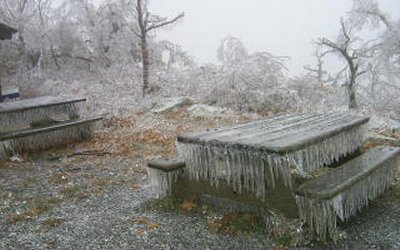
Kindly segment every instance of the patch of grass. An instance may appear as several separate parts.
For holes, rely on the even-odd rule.
[[[67,176],[63,173],[57,173],[52,176],[51,176],[49,180],[48,179],[49,183],[50,183],[54,185],[62,185],[67,183],[68,181],[68,180]]]
[[[168,211],[179,211],[182,200],[174,197],[164,197],[166,198],[155,199],[151,199],[144,202],[142,206],[146,209],[155,210]]]
[[[32,199],[30,208],[25,212],[21,214],[8,216],[6,220],[7,220],[8,223],[16,223],[25,221],[29,219],[37,217],[48,212],[61,203],[61,200],[60,200],[56,198],[51,198],[37,197],[33,199]]]
[[[207,227],[210,231],[223,234],[230,235],[236,235],[239,231],[251,234],[265,234],[265,225],[261,219],[254,215],[249,213],[226,212],[221,218],[217,218],[209,219],[207,223]]]
[[[27,218],[25,214],[18,214],[16,215],[7,215],[6,217],[6,221],[8,224],[12,224],[25,221],[26,219],[27,221]]]
[[[81,193],[81,188],[78,186],[66,186],[68,187],[64,187],[60,192],[64,197],[68,198],[72,198],[76,196],[80,191]]]
[[[31,216],[34,217],[48,212],[61,203],[61,200],[56,198],[46,198],[40,197],[33,200],[33,208],[29,211]]]
[[[223,234],[230,235],[236,235],[239,231],[244,232],[250,234],[265,234],[265,226],[264,221],[253,214],[249,213],[245,213],[227,212],[220,218],[213,218],[208,220],[207,227],[210,231]],[[186,199],[184,200],[174,197],[164,197],[166,198],[148,200],[144,202],[142,206],[146,209],[166,211],[167,212],[173,211],[186,213],[188,212],[195,213],[199,213],[203,214],[203,210],[194,200],[190,200]]]
[[[92,185],[99,187],[103,187],[107,186],[112,183],[112,180],[110,178],[94,177],[91,181]]]
[[[54,249],[56,245],[56,242],[52,240],[48,240],[50,241],[46,241],[45,244],[46,244],[48,249]]]
[[[65,220],[64,219],[56,218],[50,218],[46,220],[41,223],[44,227],[45,226],[53,228],[57,227],[63,223],[64,223]]]
[[[74,186],[67,186],[63,188],[60,192],[65,198],[70,199],[77,201],[83,200],[88,198],[88,194],[84,193],[80,187],[76,185]]]
[[[291,245],[292,238],[289,234],[285,234],[287,235],[284,235],[278,238],[274,239],[275,244],[281,247],[290,247]]]
[[[137,225],[142,225],[148,230],[154,230],[160,228],[161,226],[160,224],[149,220],[148,218],[142,217],[137,217],[133,219],[133,223]]]
[[[153,199],[145,201],[142,205],[145,209],[156,210],[168,212],[174,211],[176,212],[189,213],[187,212],[194,213],[201,213],[202,211],[200,206],[192,199],[183,199],[172,196],[167,196],[169,197],[165,197],[157,199]]]
[[[25,178],[22,182],[22,186],[25,188],[26,188],[32,185],[33,184],[37,183],[37,179],[33,177],[29,177]]]

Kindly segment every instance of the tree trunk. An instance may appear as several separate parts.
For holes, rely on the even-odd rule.
[[[1,81],[1,77],[0,79],[0,104],[3,100],[2,93]]]
[[[349,101],[348,105],[349,109],[355,109],[357,106],[356,100],[355,87],[356,77],[357,71],[355,70],[351,70],[350,81],[348,87],[348,95]]]
[[[148,95],[149,91],[149,70],[150,64],[149,59],[149,55],[147,42],[146,35],[143,35],[141,38],[141,42],[142,62],[143,65],[142,70],[143,79],[142,94],[143,99],[147,93]]]

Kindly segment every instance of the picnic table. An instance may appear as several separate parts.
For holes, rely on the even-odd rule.
[[[11,102],[0,103],[0,160],[6,159],[12,155],[26,151],[32,151],[47,148],[66,143],[87,138],[91,133],[96,122],[103,118],[99,116],[80,117],[80,109],[84,104],[87,98],[70,98],[58,96],[43,96]]]
[[[358,150],[364,141],[365,131],[365,125],[370,118],[350,113],[332,113],[330,114],[305,114],[283,115],[210,130],[203,132],[194,133],[178,136],[177,143],[179,153],[183,158],[186,164],[189,176],[196,180],[203,179],[210,180],[213,185],[217,186],[222,178],[233,187],[235,191],[241,192],[245,190],[253,193],[262,198],[269,188],[274,188],[280,182],[289,187],[292,185],[292,173],[295,172],[308,178],[312,172]]]
[[[393,179],[400,170],[400,148],[381,147],[366,151],[361,149],[366,134],[369,118],[358,114],[347,112],[343,113],[315,114],[296,114],[284,115],[178,136],[177,141],[179,157],[172,160],[160,159],[148,163],[150,181],[160,190],[159,194],[172,194],[185,197],[195,194],[198,200],[209,202],[219,207],[251,210],[253,205],[276,209],[291,217],[299,215],[322,240],[329,236],[334,239],[338,236],[337,225],[338,218],[343,221],[348,219],[373,199],[384,193]],[[328,167],[323,172],[317,169]]]

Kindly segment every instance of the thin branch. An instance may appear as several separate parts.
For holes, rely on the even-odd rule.
[[[343,48],[342,48],[338,45],[330,40],[326,38],[321,38],[320,40],[319,38],[320,44],[320,45],[324,45],[329,47],[335,50],[339,51],[343,51]]]
[[[343,19],[342,17],[340,21],[342,33],[346,39],[345,44],[346,48],[346,50],[351,40],[350,35],[349,36],[348,31],[345,25],[345,23]]]
[[[163,22],[158,24],[154,24],[147,28],[146,31],[147,32],[151,30],[159,28],[173,23],[184,17],[184,13],[182,13],[180,14],[174,18],[168,21]]]

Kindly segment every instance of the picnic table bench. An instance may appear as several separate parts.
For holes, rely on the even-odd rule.
[[[23,151],[30,151],[47,148],[55,145],[86,138],[90,135],[95,122],[101,120],[101,116],[80,117],[80,109],[87,98],[73,98],[49,96],[40,97],[11,102],[0,103],[0,159],[5,159],[12,154],[19,153]]]
[[[379,147],[370,150],[336,168],[301,185],[295,190],[297,203],[299,207],[301,217],[306,220],[321,238],[326,238],[327,234],[331,237],[336,237],[337,218],[344,222],[372,200],[384,193],[395,175],[400,162],[400,148],[386,147]]]

